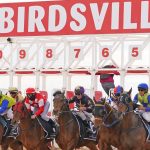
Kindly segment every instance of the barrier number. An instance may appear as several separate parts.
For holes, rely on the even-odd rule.
[[[103,48],[102,51],[102,57],[105,57],[103,58],[109,57],[109,49],[107,48]]]
[[[138,47],[133,47],[132,50],[132,55],[131,53],[132,57],[138,57],[139,53],[139,51]]]
[[[22,49],[22,50],[19,51],[19,58],[21,59],[25,59],[26,55],[26,51]]]
[[[1,49],[0,51],[0,59],[2,59],[3,55],[3,53]]]
[[[53,53],[52,49],[47,49],[46,52],[46,57],[48,58],[52,58],[53,57]]]
[[[81,49],[74,49],[75,54],[75,58],[78,58],[79,56],[79,52],[80,54]]]

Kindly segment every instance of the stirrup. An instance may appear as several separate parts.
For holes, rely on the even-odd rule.
[[[147,142],[149,142],[150,144],[150,135],[148,135],[146,141]]]

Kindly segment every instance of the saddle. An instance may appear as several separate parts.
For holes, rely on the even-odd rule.
[[[55,122],[51,119],[48,120],[50,121],[46,121],[39,116],[38,118],[37,116],[37,119],[39,123],[43,129],[45,133],[45,134],[44,138],[53,140],[56,136],[58,133],[58,126],[56,122]]]
[[[84,123],[82,119],[74,112],[73,111],[73,115],[77,122],[79,127],[80,137],[81,141],[82,139],[86,139],[96,141],[97,133],[97,129],[94,127],[94,123],[91,121],[89,121],[89,124],[90,128],[94,131],[91,133],[89,133],[87,127]]]

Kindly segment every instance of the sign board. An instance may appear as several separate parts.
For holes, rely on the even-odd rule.
[[[38,2],[34,2],[14,3],[0,4],[0,37],[19,36],[27,36],[66,35],[96,34],[109,34],[132,33],[150,33],[150,15],[149,11],[150,7],[150,0],[132,0],[128,1],[116,0],[110,0],[108,1],[104,0],[98,1],[100,0],[92,0],[88,1],[78,0],[70,0],[68,1],[56,1]]]

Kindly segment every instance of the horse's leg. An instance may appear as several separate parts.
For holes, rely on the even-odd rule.
[[[16,140],[10,144],[10,148],[14,150],[23,150],[23,144],[19,141]]]
[[[2,142],[1,149],[2,150],[8,150],[9,144],[5,143],[3,144]]]
[[[87,147],[91,150],[98,150],[98,146],[97,148],[96,143],[90,142],[86,144],[86,148]]]

